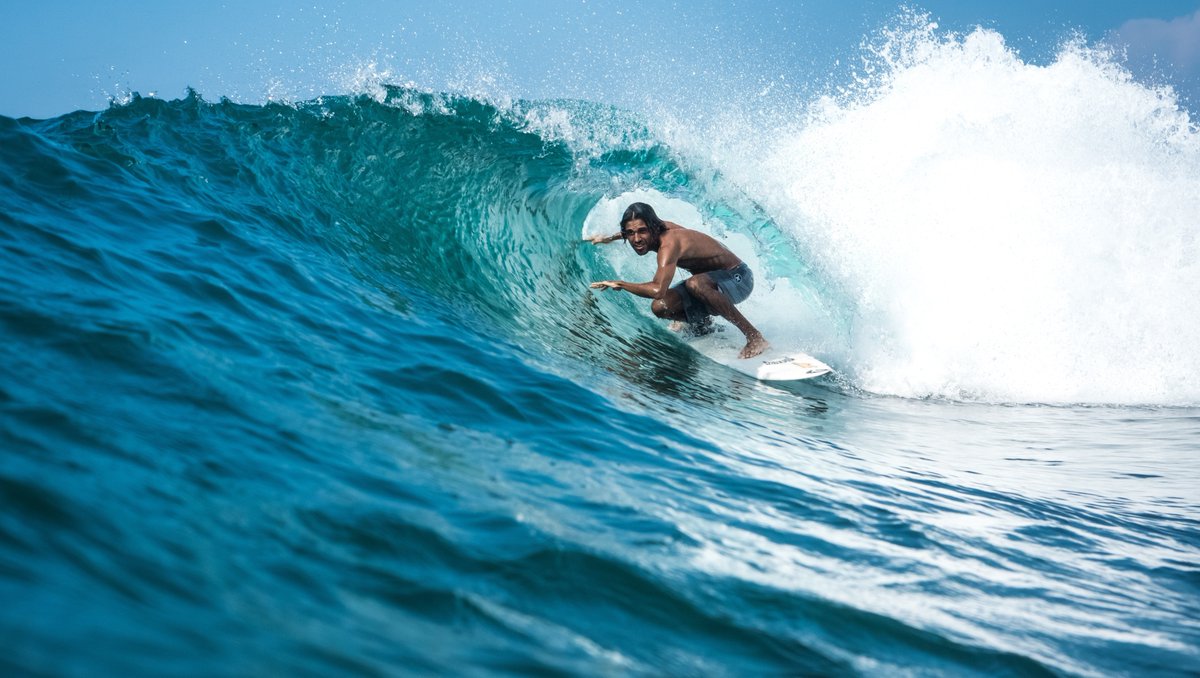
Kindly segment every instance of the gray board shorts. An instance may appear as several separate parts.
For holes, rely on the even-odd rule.
[[[754,285],[753,273],[747,263],[743,262],[737,266],[730,269],[711,271],[706,273],[717,285],[719,291],[730,299],[735,304],[742,302],[752,292]],[[685,281],[670,287],[680,295],[687,323],[693,324],[702,322],[705,318],[714,314],[703,302],[693,296],[686,288]]]

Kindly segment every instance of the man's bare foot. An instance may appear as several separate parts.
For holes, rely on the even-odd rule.
[[[757,335],[749,338],[747,343],[738,356],[739,359],[747,359],[758,355],[764,352],[770,345],[761,335]]]
[[[686,326],[684,322],[675,320],[670,322],[668,326],[669,330],[673,332],[682,332]]]

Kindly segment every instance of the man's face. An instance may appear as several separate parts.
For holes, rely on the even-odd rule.
[[[622,232],[626,240],[639,256],[643,255],[651,250],[654,244],[654,237],[649,228],[643,220],[635,219],[626,223]]]

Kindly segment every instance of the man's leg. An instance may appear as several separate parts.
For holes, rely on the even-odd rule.
[[[702,319],[696,321],[688,320],[687,305],[682,294],[676,289],[672,288],[668,290],[663,299],[652,302],[652,310],[657,317],[672,320],[672,331],[678,331],[684,328],[693,336],[702,336],[713,332],[712,317],[706,314]],[[697,301],[691,300],[691,304],[695,305]]]
[[[651,305],[651,309],[655,316],[665,319],[676,321],[686,321],[686,315],[682,299],[678,292],[672,289],[667,291],[663,298],[654,300]]]
[[[713,311],[730,322],[745,335],[747,342],[739,354],[739,358],[749,358],[764,352],[770,346],[763,336],[741,313],[727,296],[722,292],[708,274],[699,274],[691,277],[685,283],[688,291]]]

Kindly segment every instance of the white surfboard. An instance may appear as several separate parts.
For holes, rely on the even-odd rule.
[[[808,354],[798,350],[781,349],[773,347],[764,353],[749,359],[739,359],[737,355],[743,344],[732,344],[717,335],[725,333],[718,332],[707,336],[685,339],[688,345],[710,359],[750,376],[763,381],[795,381],[814,378],[833,372],[831,367]]]
[[[803,352],[792,352],[784,354],[775,352],[770,352],[748,359],[738,359],[735,353],[727,358],[718,357],[713,359],[743,373],[764,381],[795,381],[818,377],[832,372],[832,368],[819,360]]]

